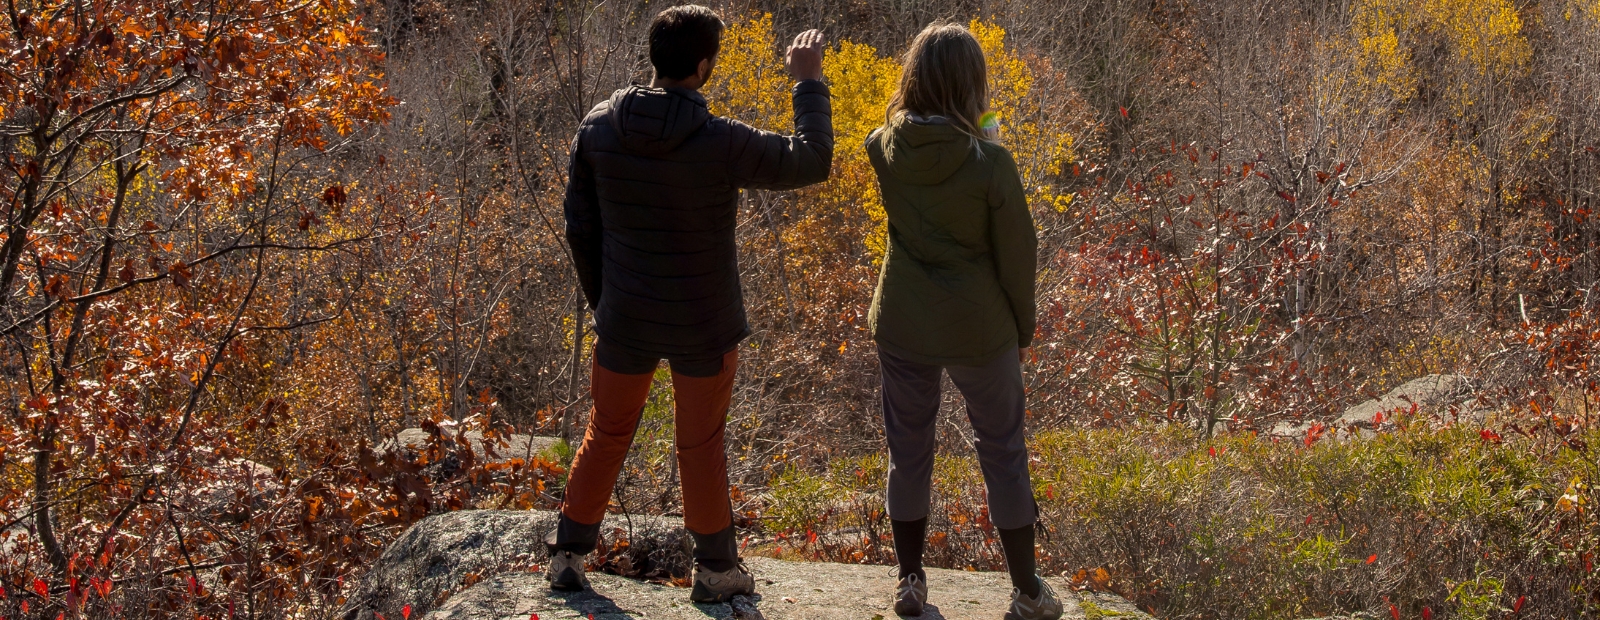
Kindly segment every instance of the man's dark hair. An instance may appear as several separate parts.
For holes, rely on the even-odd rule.
[[[667,9],[656,16],[651,25],[649,36],[649,49],[650,59],[658,77],[672,79],[682,79],[695,74],[701,60],[714,57],[720,49],[720,39],[724,26],[717,14],[707,7],[696,5],[684,5]]]

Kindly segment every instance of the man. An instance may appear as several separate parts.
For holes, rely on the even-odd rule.
[[[692,601],[721,602],[754,591],[754,579],[739,561],[734,535],[723,438],[737,360],[736,345],[749,334],[740,288],[735,231],[739,188],[793,189],[827,179],[833,147],[829,88],[821,81],[824,36],[816,29],[797,35],[785,58],[792,78],[796,134],[784,137],[710,114],[699,91],[715,69],[723,23],[709,8],[691,5],[663,10],[650,25],[649,52],[655,75],[651,85],[622,88],[590,112],[574,138],[565,205],[567,233],[579,279],[595,317],[597,334],[591,383],[594,410],[571,468],[558,526],[547,538],[551,554],[548,576],[553,589],[580,590],[585,587],[584,556],[594,549],[601,522],[661,358],[670,364],[676,404],[675,439],[683,489],[685,524],[695,541]]]

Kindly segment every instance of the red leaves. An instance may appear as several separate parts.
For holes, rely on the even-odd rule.
[[[33,590],[40,598],[46,602],[50,601],[48,585],[43,579],[35,578],[32,583]]]
[[[217,39],[215,52],[218,62],[223,69],[233,68],[242,70],[246,68],[251,52],[251,46],[249,37],[222,37]]]
[[[1424,607],[1422,611],[1422,616],[1423,620],[1433,620],[1433,613],[1429,607]]]
[[[1328,182],[1332,177],[1329,173],[1319,170],[1314,173],[1319,184],[1324,184]]]
[[[1129,116],[1129,110],[1125,107],[1119,106],[1119,111],[1122,118],[1127,119]]]
[[[405,604],[402,609],[402,618],[405,620],[409,620],[412,612],[412,606],[409,604]]]
[[[117,276],[119,280],[124,283],[130,283],[135,279],[136,273],[133,266],[135,261],[130,258],[124,260],[124,265],[122,269],[118,271]]]
[[[1374,564],[1377,560],[1377,554],[1370,554],[1366,560],[1365,563],[1369,565]]]
[[[112,592],[113,584],[113,580],[96,577],[91,577],[89,581],[91,591],[97,594],[102,598],[108,598]]]
[[[1329,428],[1320,422],[1316,422],[1307,430],[1303,442],[1306,447],[1310,447],[1323,436],[1326,434]]]
[[[68,276],[64,274],[60,274],[50,278],[45,287],[45,292],[47,296],[60,299],[66,296],[66,288],[69,282]]]
[[[1280,198],[1290,203],[1296,203],[1297,201],[1296,197],[1292,194],[1286,191],[1280,190],[1275,193],[1280,197]]]
[[[168,274],[176,285],[180,287],[186,287],[192,276],[189,266],[182,260],[177,260],[168,269]]]
[[[112,45],[116,42],[116,37],[108,25],[95,34],[91,41],[93,45],[101,47],[108,47]]]
[[[1391,618],[1394,620],[1400,620],[1401,616],[1397,606],[1395,604],[1391,603],[1389,607]]]
[[[1520,595],[1515,601],[1512,607],[1512,613],[1519,613],[1522,608],[1527,600],[1527,595]]]
[[[339,185],[330,185],[322,192],[322,200],[325,205],[337,212],[346,202],[348,197],[345,189]]]
[[[1486,443],[1497,444],[1502,443],[1502,436],[1491,429],[1486,428],[1480,430],[1480,436],[1482,441]]]

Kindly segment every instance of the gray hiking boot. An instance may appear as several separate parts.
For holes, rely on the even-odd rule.
[[[696,564],[693,573],[693,586],[690,596],[691,601],[697,603],[719,603],[731,601],[734,596],[754,594],[755,580],[747,568],[741,563],[726,571],[712,571]]]
[[[1064,613],[1063,606],[1053,589],[1041,578],[1036,577],[1040,587],[1038,597],[1028,597],[1015,588],[1012,594],[1012,604],[1009,612],[1020,620],[1058,620]]]
[[[546,575],[552,590],[567,591],[582,591],[589,585],[585,573],[585,555],[581,555],[568,551],[556,551],[550,557],[549,564]]]
[[[897,587],[897,593],[893,607],[896,614],[903,616],[922,616],[928,593],[926,581],[914,572],[899,580]]]

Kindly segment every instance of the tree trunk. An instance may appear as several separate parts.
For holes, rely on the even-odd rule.
[[[563,410],[560,423],[559,434],[562,440],[569,442],[573,441],[573,432],[576,412],[573,406],[579,401],[578,386],[578,379],[581,373],[582,350],[585,337],[585,328],[586,310],[581,292],[574,315],[574,325],[571,355],[569,363],[572,372],[569,382],[567,405]]]

